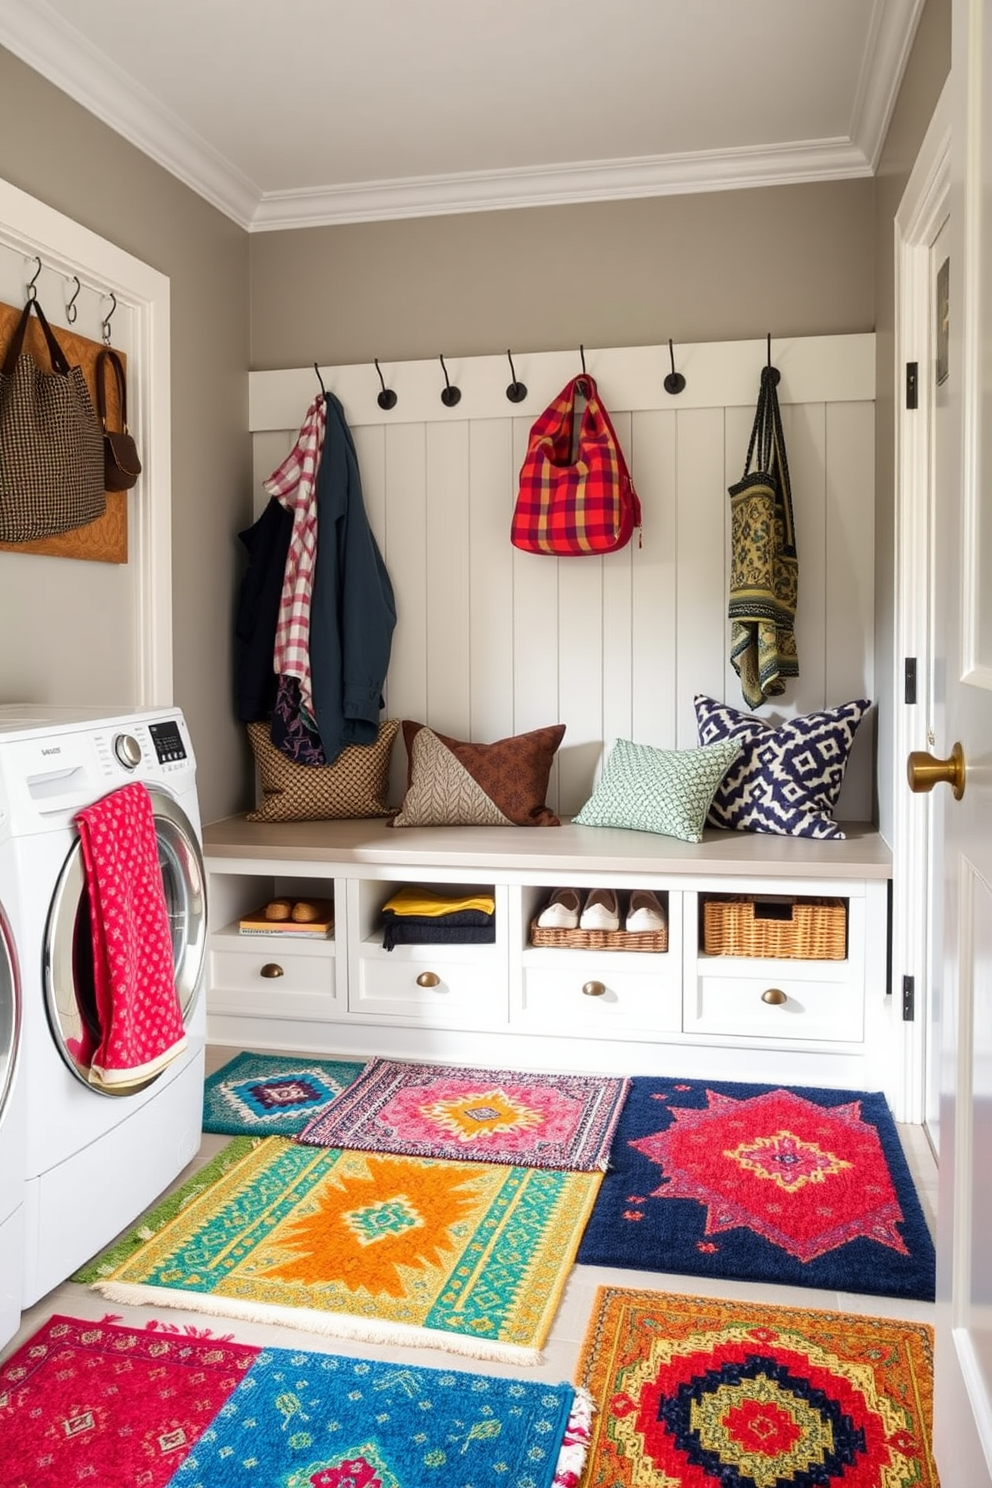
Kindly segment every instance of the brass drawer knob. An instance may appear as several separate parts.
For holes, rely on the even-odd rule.
[[[787,994],[779,988],[771,987],[764,991],[761,995],[761,1000],[767,1004],[772,1005],[782,1005],[786,1003],[787,999]]]
[[[260,969],[259,975],[264,978],[271,979],[282,977],[284,974],[284,970],[279,964],[270,962],[263,965]]]
[[[416,984],[423,988],[434,988],[440,985],[441,979],[436,973],[429,971],[425,971],[416,978]]]
[[[587,996],[594,997],[601,996],[605,994],[607,990],[606,985],[599,981],[588,981],[583,985],[582,990],[583,994]]]

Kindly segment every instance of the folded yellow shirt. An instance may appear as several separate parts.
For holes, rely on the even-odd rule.
[[[463,910],[478,910],[487,914],[494,914],[495,902],[493,895],[480,894],[457,896],[440,895],[418,886],[409,886],[400,890],[382,906],[383,910],[393,911],[397,915],[440,916]]]

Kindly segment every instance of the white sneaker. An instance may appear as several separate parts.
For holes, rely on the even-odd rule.
[[[619,927],[619,907],[616,893],[613,889],[598,888],[589,891],[579,922],[579,927],[583,930],[617,931]]]
[[[537,923],[540,928],[563,929],[576,929],[579,920],[580,904],[578,893],[574,889],[562,888],[553,892],[547,905],[538,916]]]
[[[631,892],[625,924],[625,930],[629,933],[656,933],[664,930],[668,924],[664,908],[656,895],[651,891],[638,889]]]

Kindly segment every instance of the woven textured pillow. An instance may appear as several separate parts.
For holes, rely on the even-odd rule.
[[[652,832],[690,842],[701,842],[709,805],[724,773],[740,752],[740,745],[734,740],[689,750],[666,750],[617,738],[593,794],[573,820],[582,826],[617,827]]]
[[[453,825],[560,826],[560,820],[545,803],[553,758],[566,729],[561,723],[487,744],[465,742],[440,734],[419,723],[405,720],[402,727],[408,756],[407,790],[400,810],[389,824],[396,827]]]
[[[247,730],[260,775],[262,800],[255,810],[247,813],[247,820],[263,822],[384,817],[395,809],[387,800],[390,758],[400,721],[393,719],[380,722],[377,740],[369,745],[348,745],[331,765],[301,765],[281,753],[271,741],[268,722],[248,723]]]
[[[737,830],[829,840],[845,839],[833,816],[856,732],[871,704],[862,698],[829,710],[804,715],[777,725],[741,712],[702,694],[694,698],[699,740],[704,744],[732,738],[742,745],[741,755],[717,790],[707,818],[712,825]]]

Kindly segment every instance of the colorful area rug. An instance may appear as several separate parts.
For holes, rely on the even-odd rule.
[[[220,1340],[145,1331],[54,1316],[0,1367],[0,1488],[67,1488],[68,1484],[125,1485],[159,1488],[168,1483],[194,1443],[236,1389],[259,1352],[257,1348]]]
[[[296,1350],[266,1349],[198,1336],[209,1331],[171,1326],[177,1336],[161,1337],[170,1325],[149,1322],[148,1330],[54,1316],[0,1368],[0,1488],[63,1488],[90,1482],[101,1488],[236,1488],[444,1488],[456,1484],[498,1482],[506,1488],[575,1488],[585,1460],[591,1425],[591,1399],[571,1386],[410,1367]]]
[[[892,1119],[882,1094],[637,1077],[633,1081],[613,1145],[611,1164],[578,1253],[579,1263],[776,1283],[926,1300],[934,1299],[935,1251]]]
[[[536,1074],[374,1059],[331,1107],[311,1120],[299,1137],[304,1143],[388,1153],[512,1164],[577,1171],[605,1170],[612,1138],[630,1080],[566,1074]]]
[[[932,1415],[932,1330],[924,1324],[614,1288],[601,1288],[584,1345],[577,1380],[592,1392],[595,1406],[585,1488],[849,1488],[939,1488],[930,1448]]]
[[[256,1142],[243,1139],[238,1153],[215,1160],[211,1183],[199,1176],[144,1217],[132,1233],[78,1274],[113,1301],[179,1307],[226,1316],[276,1322],[331,1335],[443,1348],[474,1357],[537,1363],[602,1177],[479,1163],[464,1163],[310,1148],[276,1137]]]
[[[203,1131],[213,1133],[261,1136],[295,1136],[309,1120],[324,1110],[363,1070],[364,1062],[334,1061],[247,1052],[238,1055],[204,1081]]]

